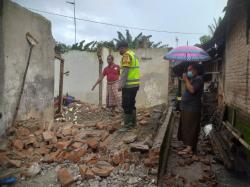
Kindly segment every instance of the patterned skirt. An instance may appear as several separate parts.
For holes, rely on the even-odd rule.
[[[119,80],[111,82],[107,82],[107,92],[106,103],[107,107],[114,107],[119,106],[117,107],[121,106],[121,92],[118,91],[119,85]]]

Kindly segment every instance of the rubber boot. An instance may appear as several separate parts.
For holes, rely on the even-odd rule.
[[[133,117],[132,114],[124,114],[123,118],[124,122],[124,126],[120,129],[117,131],[122,132],[126,132],[130,130],[133,126],[133,122],[131,121],[133,121]]]
[[[128,125],[127,125],[129,129],[133,128],[135,126],[134,121],[135,120],[134,117],[133,113],[131,114],[129,114],[128,117]]]
[[[132,122],[134,128],[137,124],[137,119],[136,110],[133,110],[132,117]]]

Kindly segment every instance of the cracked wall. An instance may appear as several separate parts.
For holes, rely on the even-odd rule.
[[[29,53],[29,45],[26,39],[26,33],[29,32],[39,43],[34,47],[31,55],[30,64],[27,75],[23,93],[17,118],[19,121],[33,117],[42,119],[51,123],[53,122],[53,115],[54,111],[53,104],[54,70],[54,49],[55,43],[51,33],[51,23],[43,17],[7,0],[1,1],[2,7],[0,16],[1,32],[0,30],[1,54],[1,68],[0,93],[1,97],[0,110],[2,114],[2,119],[0,119],[0,135],[4,133],[4,129],[12,123],[14,112],[16,108],[18,97],[20,93],[22,81]]]

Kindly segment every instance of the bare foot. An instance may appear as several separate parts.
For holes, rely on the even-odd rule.
[[[186,147],[186,148],[182,150],[177,153],[179,155],[192,155],[193,153],[192,148],[189,146]]]

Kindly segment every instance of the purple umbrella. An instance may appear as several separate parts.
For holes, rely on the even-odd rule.
[[[186,61],[190,62],[197,61],[207,61],[211,59],[211,57],[202,49],[198,47],[194,46],[181,46],[173,49],[164,56],[164,59],[168,60],[177,61]]]

